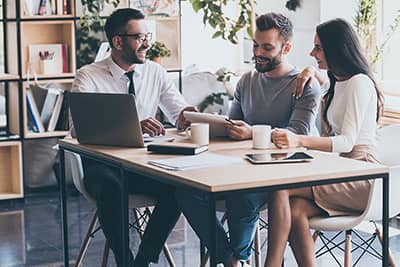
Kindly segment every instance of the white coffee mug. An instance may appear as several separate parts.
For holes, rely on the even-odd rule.
[[[271,131],[271,126],[269,125],[253,125],[252,128],[252,132],[253,148],[256,149],[266,149],[270,147]]]
[[[201,146],[210,144],[209,143],[209,124],[207,123],[191,123],[191,125],[187,128],[186,129],[186,133],[191,139],[192,143],[195,143]]]

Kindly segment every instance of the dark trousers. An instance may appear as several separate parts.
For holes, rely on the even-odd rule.
[[[118,169],[97,162],[86,158],[82,158],[83,167],[85,176],[84,180],[86,188],[89,194],[96,200],[99,222],[113,252],[118,266],[122,267],[122,258],[123,253],[121,233],[118,228],[122,223],[122,208],[120,204],[122,196],[121,185],[118,178],[120,174]],[[143,239],[140,245],[138,253],[149,262],[157,262],[165,242],[180,216],[180,211],[174,197],[174,188],[157,182],[153,180],[137,175],[127,173],[128,194],[144,194],[157,199],[157,204],[153,211],[145,231]],[[133,257],[130,250],[130,261],[133,262]]]

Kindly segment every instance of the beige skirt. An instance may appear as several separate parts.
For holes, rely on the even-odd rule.
[[[373,180],[367,180],[365,181],[359,181],[342,183],[316,186],[313,186],[312,189],[314,200],[318,206],[329,214],[329,216],[333,216],[355,214],[359,214],[363,212],[367,204],[371,187]],[[374,163],[378,163],[374,156],[373,150],[368,145],[356,145],[351,152],[339,154],[341,156]]]

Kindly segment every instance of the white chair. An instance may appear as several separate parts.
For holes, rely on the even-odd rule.
[[[353,266],[357,264],[361,257],[366,251],[377,236],[382,243],[382,235],[375,221],[381,220],[382,216],[382,180],[376,179],[370,194],[366,209],[361,215],[347,216],[319,217],[314,217],[310,219],[310,227],[316,231],[313,236],[315,241],[319,236],[325,245],[325,246],[316,252],[317,256],[329,253],[335,258],[336,262],[340,265],[339,261],[334,255],[330,249],[339,248],[343,251],[340,245],[345,243],[344,254],[344,266],[348,267],[352,265],[351,253],[353,244],[357,245],[353,251],[357,249],[361,249],[365,250],[355,262]],[[378,153],[377,152],[378,159],[381,163],[390,167],[389,182],[389,217],[392,218],[400,213],[400,195],[396,190],[400,185],[400,142],[397,140],[400,135],[400,125],[393,125],[378,129],[378,141],[377,145]],[[373,223],[375,227],[375,232],[372,238],[364,241],[360,244],[352,242],[351,236],[353,229],[364,221],[369,221]],[[340,235],[338,234],[330,239],[326,238],[321,231],[346,231],[345,240],[338,244],[334,244],[334,240]],[[389,258],[389,262],[392,267],[396,265],[390,253]],[[377,257],[382,257],[375,251],[368,253]]]
[[[129,195],[129,208],[134,209],[135,222],[132,226],[138,231],[140,238],[142,238],[145,226],[151,214],[150,208],[156,204],[156,200],[143,195],[133,194],[135,195]],[[76,188],[88,201],[95,202],[86,190],[83,179],[84,175],[81,160],[79,155],[71,152],[65,151],[65,164],[66,176],[70,175]],[[82,245],[75,265],[77,267],[81,266],[84,257],[87,251],[90,241],[94,237],[94,233],[98,231],[99,227],[96,228],[98,222],[97,209],[93,215]],[[163,250],[168,262],[171,267],[175,267],[175,264],[167,245],[165,243]],[[109,249],[107,241],[106,242],[103,254],[102,263],[102,267],[108,266],[107,264]]]

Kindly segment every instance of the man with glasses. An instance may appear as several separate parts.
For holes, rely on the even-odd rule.
[[[101,61],[85,66],[78,71],[72,87],[72,91],[112,93],[129,93],[134,95],[140,121],[143,132],[153,136],[165,134],[165,130],[161,122],[154,117],[159,106],[169,120],[175,123],[177,128],[182,129],[186,128],[188,124],[183,115],[183,111],[197,111],[195,107],[189,107],[172,82],[167,77],[166,71],[158,64],[145,60],[146,53],[150,47],[151,33],[148,33],[143,13],[134,9],[126,8],[117,10],[110,15],[105,24],[105,31],[111,47],[111,56]],[[157,203],[149,222],[135,260],[130,250],[129,266],[140,267],[158,261],[158,257],[169,234],[173,228],[180,215],[174,196],[173,188],[134,174],[128,174],[128,192],[132,194],[144,194],[157,198]],[[123,249],[121,232],[118,228],[121,223],[123,211],[120,204],[122,200],[121,185],[117,178],[119,174],[118,170],[98,163],[87,158],[82,158],[85,177],[84,180],[86,189],[96,201],[99,220],[103,231],[115,256],[117,265],[122,266]]]

